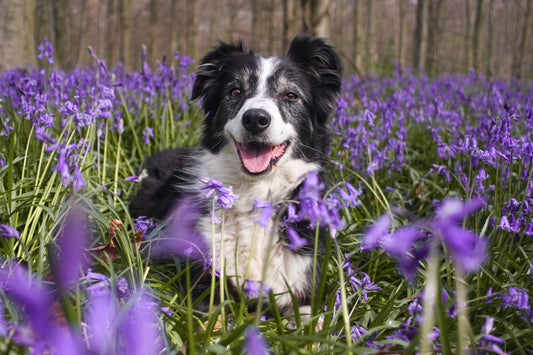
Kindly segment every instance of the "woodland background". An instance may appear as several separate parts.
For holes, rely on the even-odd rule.
[[[533,0],[242,0],[24,0],[0,0],[0,70],[26,65],[41,66],[49,64],[37,59],[38,45],[45,36],[55,48],[55,66],[69,71],[80,65],[93,63],[86,46],[92,46],[99,57],[111,67],[121,61],[129,70],[139,70],[141,66],[141,49],[145,45],[148,63],[154,67],[165,55],[168,60],[173,60],[175,51],[197,60],[219,40],[232,41],[243,39],[251,49],[264,54],[283,54],[295,33],[306,31],[328,38],[341,54],[347,72],[361,76],[372,74],[387,75],[397,64],[405,68],[412,67],[431,76],[443,73],[469,72],[472,68],[479,74],[502,79],[517,78],[533,80],[533,29],[532,14]]]

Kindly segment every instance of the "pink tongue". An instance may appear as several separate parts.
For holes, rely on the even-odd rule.
[[[251,173],[259,173],[265,171],[269,166],[270,162],[273,157],[272,147],[268,146],[258,146],[249,144],[246,148],[241,150],[241,156],[244,167]]]

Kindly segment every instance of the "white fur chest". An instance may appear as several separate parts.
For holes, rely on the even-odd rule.
[[[286,292],[288,284],[294,294],[309,288],[304,276],[312,264],[312,258],[294,253],[280,240],[272,218],[266,228],[255,222],[261,211],[254,211],[253,207],[254,199],[268,202],[275,205],[287,200],[306,174],[319,167],[315,164],[289,158],[281,165],[275,167],[271,174],[258,178],[249,177],[242,173],[232,151],[228,150],[218,154],[206,153],[202,160],[202,175],[208,177],[213,177],[227,186],[232,186],[233,192],[239,196],[232,208],[227,210],[217,209],[216,213],[219,218],[223,218],[223,223],[214,225],[214,233],[210,216],[205,217],[199,225],[207,245],[215,247],[214,254],[220,266],[224,266],[225,273],[239,288],[247,280],[260,282],[273,289],[275,293]],[[286,294],[278,297],[278,303],[290,304],[290,296]]]

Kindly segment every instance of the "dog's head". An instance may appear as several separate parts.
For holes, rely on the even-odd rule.
[[[203,58],[197,71],[192,95],[193,99],[201,98],[201,103],[205,114],[203,146],[215,154],[229,144],[241,162],[243,171],[249,175],[265,175],[272,171],[273,167],[289,162],[293,159],[322,162],[326,159],[330,140],[327,125],[327,121],[335,105],[335,101],[341,87],[342,71],[340,59],[333,49],[321,39],[312,39],[306,35],[294,38],[286,57],[264,57],[247,50],[243,43],[236,45],[221,43]]]

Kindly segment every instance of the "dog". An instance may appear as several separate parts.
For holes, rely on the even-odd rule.
[[[315,231],[304,221],[290,226],[306,241],[305,246],[294,250],[290,249],[286,224],[275,222],[283,220],[287,210],[282,209],[271,217],[266,228],[255,222],[254,201],[267,201],[274,206],[295,198],[306,176],[313,171],[324,181],[331,138],[328,129],[328,120],[333,111],[341,88],[342,68],[340,59],[333,48],[322,39],[299,34],[292,42],[286,56],[262,56],[248,50],[243,43],[231,44],[221,42],[201,59],[192,92],[192,100],[199,99],[204,113],[203,134],[200,147],[171,149],[156,153],[147,159],[144,167],[147,174],[130,203],[131,216],[146,216],[165,221],[180,217],[175,211],[175,206],[180,205],[178,214],[193,206],[200,212],[189,222],[209,258],[224,254],[224,271],[230,293],[236,295],[236,290],[250,280],[270,289],[276,296],[276,303],[283,314],[293,314],[297,305],[300,314],[309,313],[313,288],[313,268],[315,277],[319,274],[320,265],[313,267],[315,250],[319,260],[324,248],[326,235],[321,228],[316,242]],[[238,197],[231,209],[225,209],[223,225],[212,224],[211,203],[203,195],[201,177],[212,177],[233,190]],[[192,268],[193,296],[203,295],[211,284],[211,269],[198,266]],[[198,302],[197,309],[206,310],[206,302]]]

